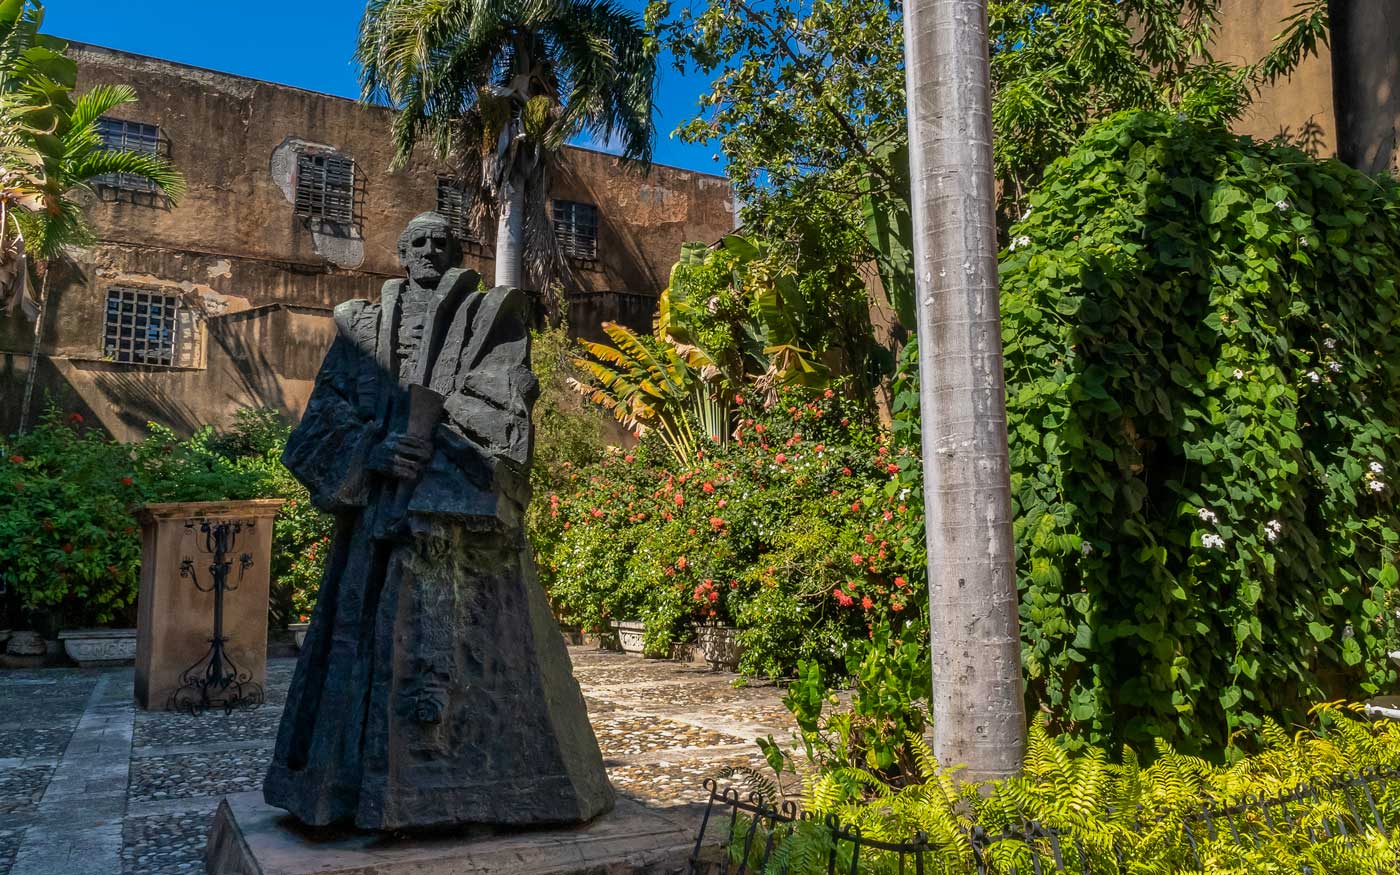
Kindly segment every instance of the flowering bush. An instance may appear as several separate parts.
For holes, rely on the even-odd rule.
[[[556,609],[568,620],[596,630],[611,620],[645,619],[647,650],[663,655],[698,622],[735,623],[744,652],[742,669],[755,674],[790,675],[801,658],[841,666],[851,639],[868,636],[872,624],[923,622],[922,547],[900,531],[902,515],[910,514],[907,490],[887,488],[905,466],[917,465],[913,453],[893,449],[879,433],[852,422],[852,411],[834,390],[817,393],[788,392],[766,410],[756,409],[741,396],[734,399],[744,415],[731,441],[709,443],[684,470],[678,470],[665,451],[646,440],[633,451],[611,450],[601,462],[571,471],[568,490],[535,496],[542,513],[532,531],[543,577]]]
[[[1236,730],[1257,727],[1263,715],[1298,722],[1309,699],[1373,694],[1396,679],[1385,653],[1393,646],[1399,529],[1390,481],[1400,457],[1400,194],[1394,182],[1190,122],[1154,114],[1127,114],[1098,126],[1047,174],[1027,216],[1010,231],[1018,246],[1002,260],[1002,290],[1013,493],[1016,503],[1025,663],[1032,707],[1049,711],[1057,727],[1100,741],[1167,739],[1185,750],[1222,749]]]

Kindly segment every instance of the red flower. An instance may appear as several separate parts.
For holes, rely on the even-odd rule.
[[[563,527],[565,531],[571,528],[571,523],[566,521]]]
[[[713,484],[707,480],[702,486],[702,490],[707,494],[713,494],[715,490]]]
[[[883,512],[883,519],[886,521],[891,521],[893,518],[893,513],[887,510]]]
[[[589,513],[595,518],[600,518],[604,516],[604,513],[601,509],[595,508]]]
[[[899,466],[894,463],[889,463],[886,467],[887,473],[891,474],[895,474],[899,472]]]
[[[299,614],[299,621],[304,623],[309,621],[309,615],[305,614]]]
[[[860,512],[861,508],[861,503],[858,501],[852,503],[851,508],[851,512]]]
[[[79,413],[76,412],[71,414],[68,418],[69,422],[73,424],[82,424],[84,420],[83,416]]]
[[[854,602],[852,598],[848,596],[838,587],[833,593],[840,606],[845,607],[851,606]]]
[[[765,427],[761,424],[756,424],[755,429],[756,433],[760,434],[764,433]]]
[[[864,539],[866,543],[874,543],[874,536],[870,533],[865,533]]]
[[[736,405],[744,405],[744,399],[741,394],[736,394],[734,397],[734,401]]]
[[[715,610],[711,609],[708,613],[709,618],[710,617],[714,617],[717,615]]]
[[[673,499],[675,505],[679,507],[684,505],[684,498],[683,493],[677,492]]]
[[[719,508],[723,508],[727,506],[727,499],[720,499],[717,501],[717,505]]]
[[[710,524],[715,528],[720,528],[725,525],[725,521],[721,518],[716,516],[710,518]]]
[[[814,452],[820,453],[824,451],[825,448],[824,445],[819,443],[814,448]]]
[[[711,590],[708,595],[708,598],[711,603],[717,602],[720,594],[716,591]]]
[[[857,553],[853,553],[851,557],[852,564],[859,565],[863,564],[863,558],[861,554]]]
[[[787,458],[786,454],[780,452],[776,455],[775,459],[777,463],[782,464],[786,462]]]
[[[70,554],[75,550],[73,543],[64,543],[62,547],[63,552]]]
[[[828,388],[824,392],[824,398],[829,399],[834,396],[834,391]]]
[[[25,460],[23,456],[17,455],[12,455],[8,458],[10,462],[16,464],[22,464]]]
[[[891,610],[895,612],[901,612],[904,607],[901,603],[896,602],[891,604]]]
[[[861,602],[863,609],[870,610],[873,606],[873,601],[868,595],[862,598]]]
[[[122,486],[128,487],[132,486],[134,482],[131,477],[122,477],[119,481]]]
[[[688,562],[686,557],[682,556],[678,558],[676,563],[676,567],[683,570],[687,567]]]
[[[885,446],[881,446],[877,448],[877,453],[882,456],[887,454],[888,450]]]
[[[842,472],[844,476],[851,476],[853,471],[848,467],[843,467]]]
[[[740,583],[736,579],[730,581],[730,589],[736,589]]]
[[[902,576],[897,576],[894,578],[894,582],[897,587],[903,587],[907,585],[907,580]]]

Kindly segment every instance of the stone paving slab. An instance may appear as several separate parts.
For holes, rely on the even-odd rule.
[[[221,797],[259,790],[295,663],[293,659],[269,660],[265,705],[255,711],[201,715],[136,711],[131,702],[131,669],[0,671],[0,875],[138,875],[171,875],[202,872],[205,838]],[[612,782],[623,800],[676,811],[705,799],[702,781],[735,767],[763,767],[753,739],[768,734],[785,741],[794,727],[776,686],[735,686],[735,676],[684,663],[643,659],[584,647],[569,648]],[[66,842],[64,867],[49,870],[21,869],[15,861],[46,850],[50,861],[74,827],[82,827],[86,839]]]

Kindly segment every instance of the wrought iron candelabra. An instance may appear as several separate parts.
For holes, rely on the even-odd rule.
[[[233,563],[232,559],[240,533],[256,524],[252,521],[211,521],[186,523],[187,530],[198,528],[197,551],[211,557],[207,575],[201,580],[193,558],[184,558],[180,568],[181,577],[190,580],[198,591],[214,594],[213,629],[209,651],[180,675],[181,685],[170,695],[169,708],[196,714],[218,707],[229,713],[237,709],[250,710],[263,704],[264,692],[261,685],[253,681],[250,673],[239,666],[227,650],[228,637],[223,632],[225,594],[236,592],[245,572],[254,563],[251,555],[245,552],[239,555],[237,581],[230,581],[229,576]]]

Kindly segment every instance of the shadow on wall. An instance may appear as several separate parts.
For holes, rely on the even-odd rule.
[[[291,422],[300,418],[317,369],[335,334],[330,311],[277,304],[207,320],[206,356],[204,368],[167,368],[78,359],[41,359],[35,401],[36,413],[52,401],[65,413],[80,412],[89,424],[102,427],[117,439],[134,440],[144,436],[148,422],[158,422],[185,436],[205,425],[221,426],[229,423],[241,407],[269,407],[279,410]],[[8,434],[16,428],[24,378],[23,356],[6,356],[0,374],[0,401],[5,401],[0,427]]]

